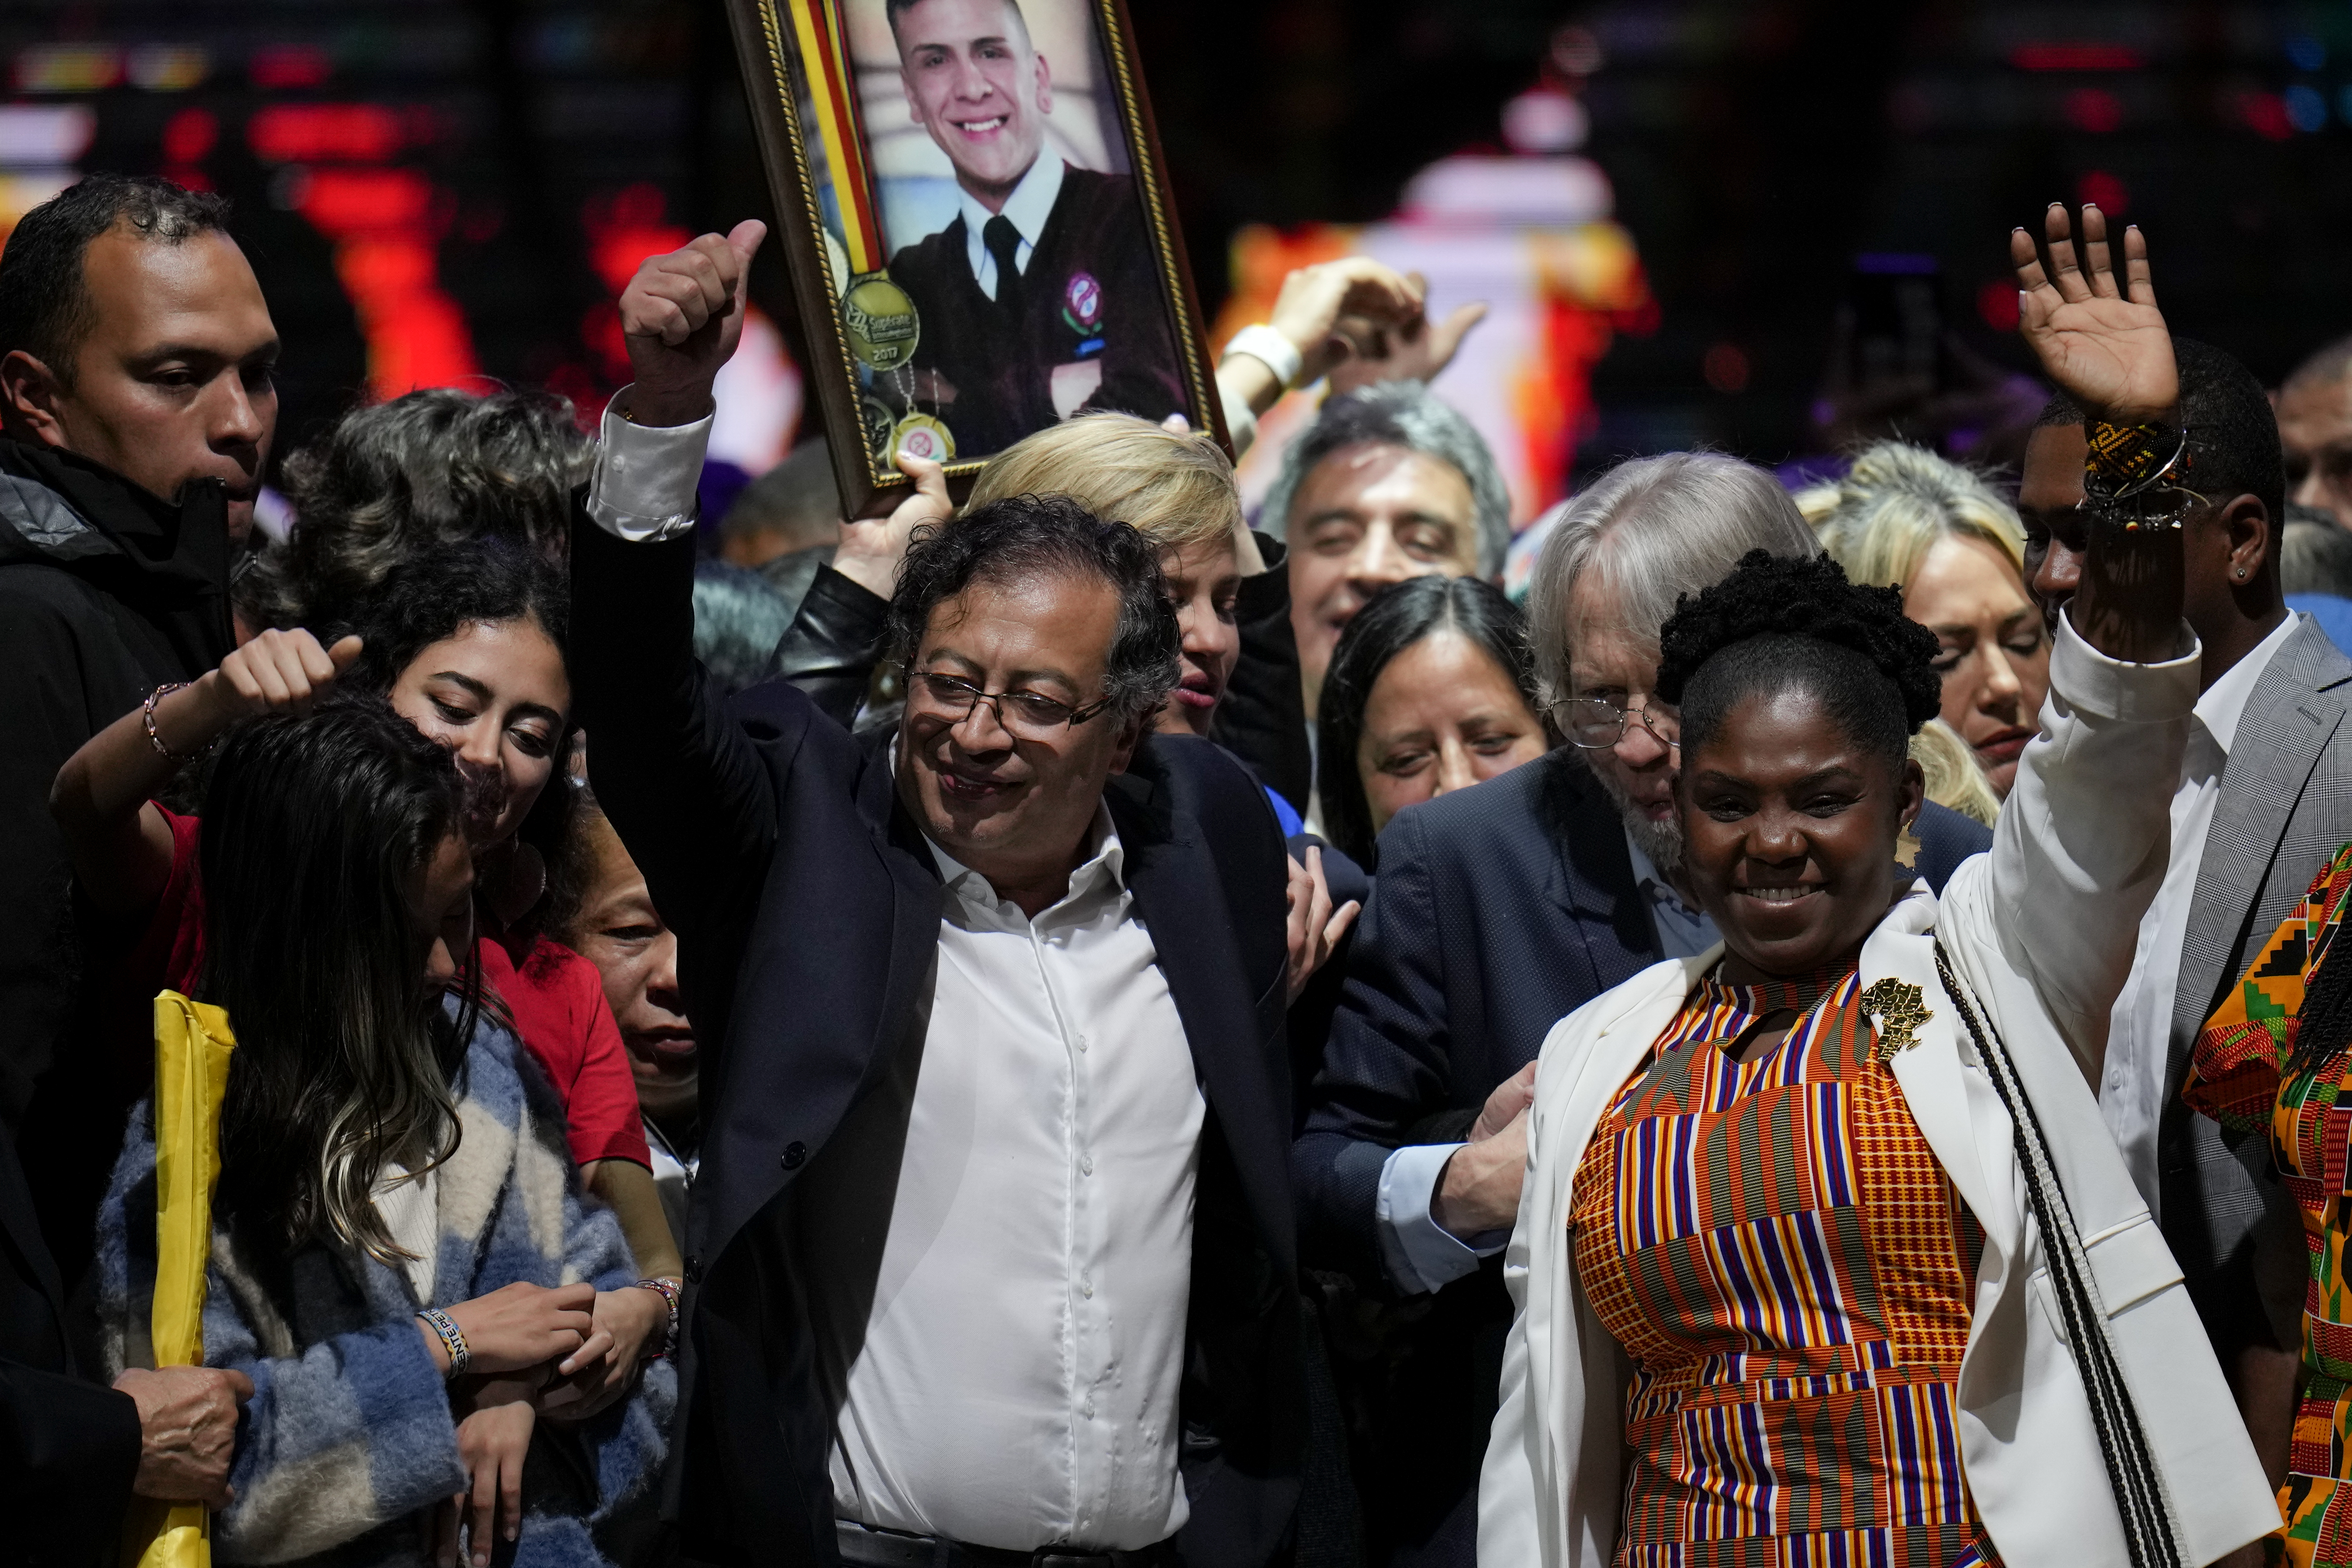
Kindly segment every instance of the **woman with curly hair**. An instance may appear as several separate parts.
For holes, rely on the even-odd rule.
[[[2277,1528],[2278,1510],[2176,1266],[2103,1124],[2086,1079],[2165,861],[2169,795],[2198,691],[2198,641],[2182,623],[2182,534],[2099,524],[2057,641],[2049,729],[2028,752],[1993,849],[1955,870],[1939,899],[1897,864],[1924,786],[1906,743],[1939,706],[1936,636],[1904,618],[1897,590],[1853,584],[1834,562],[1753,555],[1665,623],[1656,691],[1680,706],[1682,763],[1675,792],[1692,890],[1725,938],[1710,953],[1652,967],[1562,1020],[1543,1046],[1528,1125],[1528,1173],[1505,1269],[1517,1306],[1481,1490],[1480,1560],[1523,1565],[1839,1563],[2112,1565],[2209,1563]],[[2177,377],[2165,334],[2103,331],[2095,311],[2044,364],[2079,400],[2121,424],[2151,422],[2177,401]]]

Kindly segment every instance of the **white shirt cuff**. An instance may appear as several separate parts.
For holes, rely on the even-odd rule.
[[[2177,646],[2185,649],[2171,659],[2142,665],[2114,659],[2089,644],[2071,624],[2071,606],[2061,613],[2051,661],[2051,687],[2072,709],[2103,718],[2128,722],[2163,722],[2185,719],[2194,711],[2200,688],[2201,644],[2185,621],[2179,626]]]
[[[1392,1152],[1383,1164],[1376,1205],[1376,1232],[1382,1262],[1393,1284],[1409,1294],[1429,1293],[1476,1270],[1481,1259],[1503,1250],[1509,1238],[1508,1229],[1482,1234],[1466,1244],[1443,1228],[1431,1214],[1433,1196],[1446,1163],[1463,1144],[1406,1145]]]
[[[601,443],[586,503],[589,516],[601,529],[632,542],[665,540],[691,530],[696,522],[698,486],[714,416],[675,427],[645,426],[630,423],[619,415],[633,388],[624,386],[608,404],[602,419]]]

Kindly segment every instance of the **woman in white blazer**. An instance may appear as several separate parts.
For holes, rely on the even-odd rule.
[[[1935,637],[1902,620],[1895,595],[1847,584],[1833,564],[1755,557],[1668,622],[1657,690],[1681,706],[1685,878],[1726,939],[1714,953],[1654,966],[1563,1019],[1544,1044],[1528,1123],[1528,1173],[1505,1273],[1517,1306],[1481,1490],[1479,1558],[1489,1568],[1871,1562],[2133,1567],[2208,1563],[2278,1527],[2277,1509],[2173,1261],[2108,1136],[2089,1088],[2139,923],[2168,864],[2168,803],[2199,689],[2197,642],[2180,620],[2182,531],[2093,523],[2083,582],[2056,636],[2050,700],[1990,853],[1962,865],[1939,900],[1896,865],[1923,784],[1902,743],[1936,708]],[[2127,304],[2095,242],[2087,281],[2065,259],[2063,293],[2023,266],[2029,334],[2062,386],[2119,425],[2154,425],[2170,412],[2178,384],[2134,230]]]

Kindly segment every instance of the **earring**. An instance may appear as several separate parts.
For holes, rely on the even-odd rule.
[[[1906,869],[1916,868],[1917,859],[1925,846],[1907,824],[1901,830],[1896,840],[1895,859],[1898,865]]]

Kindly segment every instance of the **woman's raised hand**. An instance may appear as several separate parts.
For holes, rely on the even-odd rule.
[[[267,629],[228,655],[202,683],[216,714],[226,722],[267,712],[306,712],[318,697],[324,694],[362,650],[362,638],[347,635],[331,647],[322,647],[311,632],[299,627],[289,630]]]
[[[551,1289],[517,1281],[489,1294],[445,1309],[463,1334],[470,1355],[469,1373],[485,1374],[520,1371],[563,1360],[580,1348],[593,1331],[594,1287],[584,1282]],[[447,1370],[447,1352],[434,1331],[420,1321],[418,1325],[437,1364]]]
[[[2126,425],[2167,420],[2179,398],[2179,379],[2169,335],[2153,291],[2144,237],[2135,225],[2123,234],[2123,281],[2119,287],[2112,260],[2105,217],[2094,204],[2082,206],[2083,266],[2078,267],[2064,205],[2053,203],[2045,216],[2050,267],[2045,269],[2032,235],[2023,227],[2013,230],[2010,246],[2021,289],[2019,330],[2051,378],[2090,414]]]

